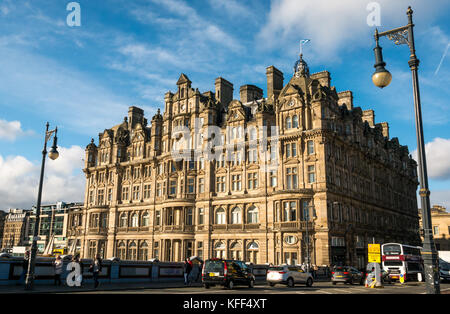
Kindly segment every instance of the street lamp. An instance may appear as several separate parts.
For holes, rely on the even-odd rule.
[[[397,45],[406,44],[410,47],[410,58],[408,62],[412,73],[412,77],[414,101],[416,132],[418,149],[418,160],[420,188],[419,194],[421,198],[422,214],[424,234],[423,248],[422,252],[424,259],[426,286],[426,292],[429,294],[440,294],[438,257],[434,242],[431,225],[431,215],[428,183],[422,120],[420,97],[418,75],[418,69],[419,61],[415,53],[415,46],[413,29],[414,25],[412,19],[413,10],[409,6],[407,11],[408,21],[408,25],[380,33],[376,29],[375,36],[376,46],[374,50],[376,62],[375,66],[376,70],[372,78],[374,83],[378,87],[383,88],[389,84],[391,79],[388,71],[383,68],[385,64],[382,59],[381,48],[378,43],[380,37],[386,36]]]
[[[49,124],[47,121],[45,134],[44,147],[42,153],[42,163],[41,168],[39,185],[37,202],[36,209],[36,216],[34,226],[32,242],[31,250],[26,277],[25,284],[25,290],[29,290],[33,289],[35,266],[37,252],[37,248],[38,232],[40,220],[40,212],[42,191],[43,183],[45,162],[45,158],[47,153],[47,143],[53,135],[53,144],[50,152],[49,153],[49,157],[53,160],[57,159],[59,155],[57,148],[57,127],[53,130],[49,131]]]
[[[309,272],[310,266],[310,250],[309,246],[310,240],[308,231],[309,227],[309,221],[310,211],[312,212],[313,216],[313,220],[315,220],[317,218],[315,212],[315,206],[312,204],[307,206],[307,210],[305,214],[306,228],[306,238],[307,258],[307,263],[306,268],[307,272]]]

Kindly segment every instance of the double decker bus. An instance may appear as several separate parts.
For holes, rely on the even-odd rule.
[[[421,254],[422,247],[413,246],[397,243],[386,243],[381,246],[382,260],[382,268],[389,273],[390,278],[394,280],[399,280],[401,275],[403,274],[405,280],[413,280],[422,281],[424,272],[423,261]]]

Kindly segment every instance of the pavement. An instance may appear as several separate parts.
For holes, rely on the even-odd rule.
[[[93,283],[89,282],[80,287],[70,287],[66,285],[59,286],[38,284],[34,286],[33,290],[29,291],[25,290],[23,285],[16,285],[0,286],[0,294],[42,294],[65,293],[95,293],[96,291],[104,293],[126,291],[157,289],[163,290],[170,289],[186,289],[186,293],[189,293],[191,288],[198,288],[202,287],[201,281],[192,283],[188,286],[184,285],[183,281],[156,281],[154,282],[106,283],[102,283],[96,288],[94,288]],[[403,284],[396,283],[390,286],[402,286],[404,287],[423,286],[424,283],[411,282]],[[264,286],[268,283],[264,281],[257,281],[255,285],[258,286]],[[321,285],[326,284],[327,280],[315,280],[316,283],[321,282]],[[443,293],[449,293],[450,291],[448,290]],[[330,283],[330,289],[331,287],[331,281]],[[155,291],[154,293],[159,293]]]
[[[29,291],[25,290],[23,285],[16,285],[0,286],[0,294],[20,294],[27,293],[25,294],[34,293],[42,294],[51,293],[71,293],[103,291],[104,292],[110,291],[131,290],[160,289],[181,288],[186,287],[182,281],[158,282],[143,282],[121,283],[102,283],[96,288],[94,288],[94,284],[90,282],[82,285],[81,287],[70,287],[65,284],[61,286],[47,285],[43,285],[39,284],[34,286],[33,290]],[[189,287],[200,287],[202,286],[200,282],[196,283],[192,283]]]

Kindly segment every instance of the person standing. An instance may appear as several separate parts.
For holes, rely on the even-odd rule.
[[[95,288],[97,288],[99,284],[98,278],[99,274],[102,270],[102,262],[100,256],[101,255],[97,255],[90,267],[89,270],[93,273],[94,287]]]
[[[189,277],[192,270],[192,262],[188,259],[190,258],[186,258],[185,262],[184,263],[184,283],[185,285],[189,285],[190,283],[190,279]]]
[[[54,267],[55,276],[54,279],[54,284],[57,286],[61,286],[61,276],[63,268],[63,263],[61,257],[58,255],[53,263]]]

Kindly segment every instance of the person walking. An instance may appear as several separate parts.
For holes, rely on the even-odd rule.
[[[184,263],[184,283],[185,285],[189,285],[190,283],[190,279],[189,277],[192,270],[192,262],[188,259],[190,258],[186,258],[185,262]]]
[[[55,275],[54,278],[54,282],[55,286],[61,286],[61,276],[63,269],[63,263],[61,258],[60,255],[58,255],[53,263]]]
[[[24,259],[22,263],[22,272],[17,283],[17,285],[20,285],[25,284],[25,279],[28,269],[29,259],[30,255],[30,251],[26,251],[24,257]]]
[[[89,269],[93,274],[94,285],[94,289],[96,289],[98,287],[99,283],[98,278],[99,274],[102,270],[102,261],[100,257],[100,255],[97,255],[90,267]]]

